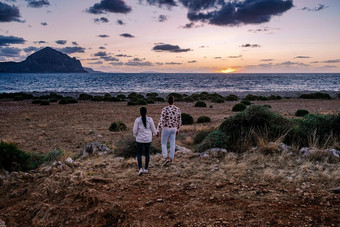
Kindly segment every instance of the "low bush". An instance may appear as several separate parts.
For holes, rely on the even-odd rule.
[[[182,94],[176,93],[170,93],[167,97],[168,99],[169,96],[173,96],[176,102],[177,101],[183,101],[183,98],[187,96]]]
[[[331,99],[331,96],[330,95],[326,93],[317,92],[315,93],[305,94],[301,94],[299,97],[299,98],[304,99],[328,99],[326,100]]]
[[[251,102],[248,100],[243,100],[239,103],[241,103],[247,106],[251,105]]]
[[[236,152],[245,152],[243,144],[255,145],[256,141],[255,138],[248,136],[252,131],[256,131],[259,134],[267,133],[270,141],[278,138],[289,131],[293,124],[287,119],[277,114],[262,106],[254,105],[243,111],[226,119],[220,126],[218,130],[210,135],[200,144],[196,146],[195,151],[201,152],[208,149],[217,147]],[[221,140],[223,142],[218,142],[217,140]]]
[[[201,131],[200,131],[195,135],[194,140],[194,144],[198,144],[202,142],[212,131],[207,130],[203,130]]]
[[[295,126],[289,134],[288,137],[290,143],[294,143],[301,147],[304,146],[322,147],[326,147],[332,145],[336,141],[340,141],[340,114],[334,115],[319,115],[307,114],[301,119],[295,121]]]
[[[120,94],[116,96],[118,97],[116,98],[122,99],[120,100],[124,100],[128,97],[124,96],[126,95]]]
[[[127,104],[128,106],[141,105],[147,105],[148,104],[146,100],[142,99],[137,99],[133,101],[129,101]]]
[[[40,105],[50,105],[50,101],[48,100],[40,100]]]
[[[215,97],[211,99],[211,102],[216,103],[224,103],[224,99],[220,97]]]
[[[210,94],[207,92],[202,92],[199,94],[200,100],[209,100],[210,98]]]
[[[88,94],[80,94],[78,98],[78,100],[84,100],[82,101],[87,100],[92,100],[93,96]]]
[[[165,102],[165,99],[162,97],[155,97],[155,99],[154,100],[158,102]]]
[[[207,107],[206,103],[202,101],[199,101],[195,103],[194,107]]]
[[[92,101],[97,102],[104,101],[104,97],[102,96],[93,96],[91,100]]]
[[[227,140],[227,138],[225,134],[219,130],[218,130],[208,134],[203,140],[202,142],[194,146],[194,148],[195,152],[199,152],[200,153],[205,151],[211,148],[226,148]]]
[[[125,131],[127,130],[127,126],[123,123],[119,121],[117,122],[113,122],[109,128],[109,131],[117,132],[121,131]]]
[[[32,104],[40,104],[41,100],[39,99],[34,99],[32,102]]]
[[[37,168],[42,164],[46,162],[51,162],[57,160],[63,152],[54,150],[45,154],[34,153],[30,153],[20,150],[15,144],[11,143],[7,143],[0,141],[0,169],[4,169],[10,172],[15,171],[28,171]]]
[[[157,97],[158,95],[159,94],[152,92],[154,93],[147,93],[146,96],[149,97]]]
[[[24,100],[34,99],[34,96],[31,94],[26,93],[22,92],[19,92],[15,93],[1,93],[0,95],[0,99],[12,99],[17,101]]]
[[[310,113],[308,111],[303,109],[300,109],[295,112],[295,116],[300,117],[302,117]]]
[[[248,107],[246,105],[242,103],[237,103],[239,104],[234,105],[232,109],[233,112],[239,112],[244,110]]]
[[[16,145],[12,143],[6,143],[1,141],[0,144],[0,169],[4,169],[10,172],[13,171],[28,171],[30,168],[30,155],[27,153],[23,151],[18,149]]]
[[[238,99],[239,98],[235,95],[231,94],[232,95],[228,95],[225,99],[227,101],[237,101]]]
[[[125,136],[118,141],[116,145],[116,149],[114,150],[114,154],[119,157],[128,158],[134,158],[137,156],[136,145],[136,138],[131,135],[127,135],[129,136]],[[153,147],[151,144],[150,150],[150,154],[162,153],[161,152],[161,148],[157,147]]]
[[[197,119],[197,123],[204,123],[211,122],[211,119],[209,117],[205,116],[201,116]]]
[[[78,101],[72,97],[68,96],[64,98],[59,101],[59,104],[69,104],[78,103]]]
[[[182,125],[190,125],[194,123],[194,120],[192,116],[191,115],[186,113],[182,113],[181,115],[182,121]]]

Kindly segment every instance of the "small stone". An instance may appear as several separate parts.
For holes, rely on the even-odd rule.
[[[164,202],[164,200],[162,199],[157,199],[156,202]]]
[[[73,162],[74,162],[71,157],[68,157],[65,161],[66,164],[70,166],[73,166]]]

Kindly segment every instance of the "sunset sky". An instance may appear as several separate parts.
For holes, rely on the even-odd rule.
[[[43,47],[50,46],[80,60],[83,66],[106,72],[192,72],[206,73],[225,72],[251,73],[294,72],[302,73],[317,72],[340,72],[340,0],[334,0],[178,0],[0,0],[0,61],[22,61],[29,55]]]

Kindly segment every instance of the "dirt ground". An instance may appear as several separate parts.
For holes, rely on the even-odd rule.
[[[176,154],[175,163],[163,166],[160,154],[151,157],[149,173],[137,177],[136,159],[117,158],[111,154],[80,159],[73,165],[67,165],[63,162],[48,165],[27,173],[11,173],[0,181],[0,219],[8,226],[340,226],[340,195],[329,190],[340,185],[340,170],[339,163],[313,162],[292,152],[270,155],[249,152],[237,155],[229,152],[225,157],[207,158],[198,156],[192,152],[179,150]],[[53,104],[49,106],[39,106],[26,102],[0,101],[0,137],[3,141],[16,143],[20,149],[27,151],[46,152],[56,149],[63,150],[67,155],[78,154],[87,143],[94,141],[106,144],[113,148],[118,140],[126,134],[130,134],[134,120],[139,114],[139,106],[128,106],[124,103],[101,103],[83,102],[67,105]],[[190,140],[197,131],[218,126],[224,118],[232,114],[231,109],[235,102],[227,102],[222,104],[208,103],[208,108],[194,108],[192,103],[177,103],[183,112],[191,114],[195,120],[202,115],[210,117],[213,122],[203,125],[183,126],[178,137],[178,144],[191,148],[192,144]],[[340,100],[292,100],[258,102],[271,105],[273,110],[291,118],[297,109],[305,109],[312,113],[340,113]],[[147,105],[149,115],[157,122],[164,103]],[[128,132],[111,132],[107,129],[113,121],[121,121],[127,124]],[[159,139],[154,138],[154,144],[159,144]]]

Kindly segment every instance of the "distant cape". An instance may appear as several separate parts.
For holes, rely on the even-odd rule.
[[[0,73],[85,73],[87,72],[82,66],[80,61],[75,58],[72,58],[65,54],[49,47],[46,47],[28,56],[25,61],[19,62],[0,62]]]

